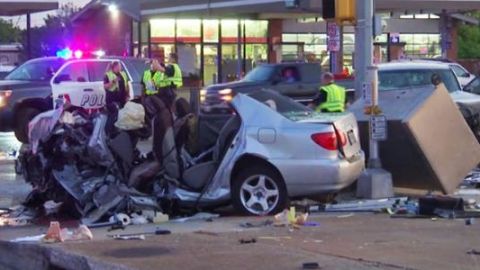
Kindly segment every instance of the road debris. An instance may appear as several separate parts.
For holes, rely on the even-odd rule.
[[[480,251],[479,251],[475,249],[472,249],[468,251],[467,254],[470,255],[480,255]]]
[[[374,200],[359,200],[341,203],[333,204],[318,205],[309,207],[309,212],[379,212],[390,208],[394,208],[399,205],[408,201],[408,197],[399,197],[397,198],[393,198]]]
[[[167,235],[171,234],[171,230],[157,229],[155,231],[151,232],[129,233],[127,234],[119,234],[107,235],[107,236],[112,238],[119,237],[126,237],[144,235]]]
[[[256,228],[267,227],[275,224],[274,223],[272,220],[265,220],[267,221],[257,222],[244,222],[240,223],[240,227],[245,228]]]
[[[314,262],[306,262],[308,263],[303,263],[302,268],[305,269],[320,269],[320,267],[318,263]]]
[[[250,238],[252,239],[240,239],[239,242],[241,244],[252,244],[257,242],[258,241],[254,238]]]
[[[189,221],[214,221],[212,220],[220,217],[220,215],[219,214],[215,214],[203,212],[201,212],[192,216],[183,218],[180,218],[172,220],[172,222],[179,223],[183,223]]]
[[[206,235],[213,236],[219,236],[219,234],[215,232],[208,231],[202,230],[198,230],[193,232],[196,234]]]
[[[124,236],[116,235],[112,237],[113,239],[118,240],[144,240],[146,239],[145,235],[141,234],[140,235]]]

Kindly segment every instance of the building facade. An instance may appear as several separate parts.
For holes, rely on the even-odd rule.
[[[163,60],[170,52],[176,52],[185,77],[206,84],[229,81],[237,79],[260,63],[267,62],[298,61],[319,62],[327,71],[332,65],[327,45],[327,23],[320,18],[321,10],[321,1],[311,0],[302,1],[302,6],[292,9],[286,8],[284,1],[278,0],[212,0],[205,4],[197,4],[204,1],[147,1],[139,1],[138,8],[139,16],[132,15],[131,7],[126,8],[118,1],[119,13],[112,13],[111,4],[94,1],[85,8],[76,18],[79,40],[88,40],[89,47],[97,46],[110,54],[138,56],[148,58],[153,57]],[[380,34],[375,38],[375,62],[383,62],[403,58],[421,58],[446,57],[455,60],[457,47],[456,29],[463,21],[437,8],[404,10],[395,6],[395,1],[385,2],[381,0],[376,13],[383,19],[379,20]],[[354,57],[355,31],[354,26],[341,27],[341,46],[334,72],[340,72],[345,67],[354,69]],[[416,2],[434,2],[425,0]]]

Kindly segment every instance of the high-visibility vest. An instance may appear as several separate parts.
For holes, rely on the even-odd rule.
[[[109,82],[113,82],[117,77],[117,76],[114,72],[110,71],[109,70],[106,74],[107,78],[108,78]],[[120,72],[120,73],[123,78],[125,85],[125,89],[128,93],[128,78],[127,74],[123,71]],[[119,85],[117,80],[115,83],[113,83],[111,87],[105,89],[111,92],[118,91],[119,89]]]
[[[172,65],[174,69],[174,75],[171,77],[167,77],[166,79],[169,83],[167,84],[171,85],[172,84],[176,86],[176,88],[179,88],[183,86],[183,81],[182,72],[178,64],[172,64]]]
[[[321,112],[319,111],[336,112],[344,112],[345,110],[346,92],[344,88],[333,83],[329,84],[320,88],[320,91],[325,91],[327,95],[326,101],[318,106],[315,111]]]
[[[164,79],[164,74],[160,72],[156,71],[152,77],[151,69],[149,69],[144,72],[143,78],[143,82],[145,86],[145,94],[148,95],[153,95],[158,93],[158,88],[163,87],[165,87],[167,82]]]

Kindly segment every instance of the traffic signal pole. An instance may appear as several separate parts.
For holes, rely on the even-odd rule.
[[[371,199],[393,197],[393,186],[391,173],[381,168],[381,163],[379,155],[379,137],[377,133],[381,128],[386,135],[387,123],[378,106],[378,71],[377,67],[373,65],[373,32],[374,0],[357,0],[356,4],[357,18],[355,33],[355,61],[354,65],[355,71],[355,80],[356,98],[363,98],[365,105],[366,113],[369,118],[369,158],[367,168],[357,182],[357,196]]]

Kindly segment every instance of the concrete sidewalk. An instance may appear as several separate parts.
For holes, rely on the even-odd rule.
[[[467,270],[480,268],[480,256],[466,254],[473,249],[480,250],[480,224],[466,226],[464,220],[393,219],[384,214],[357,214],[345,217],[330,214],[314,215],[311,220],[321,223],[319,227],[305,227],[290,233],[287,228],[275,227],[267,227],[244,229],[238,225],[243,221],[258,222],[264,221],[270,218],[223,218],[210,222],[167,223],[160,228],[172,230],[172,235],[147,236],[147,240],[113,240],[106,238],[106,230],[94,230],[94,241],[73,242],[45,245],[33,244],[29,245],[4,242],[0,243],[0,265],[7,269],[50,269],[38,267],[51,260],[55,265],[64,269],[257,269],[300,269],[303,262],[318,262],[322,269],[458,269]],[[0,228],[0,240],[9,240],[16,237],[44,233],[46,228]],[[12,256],[26,262],[31,258],[43,264],[29,263],[37,268],[28,268],[28,264],[18,268],[7,268],[5,256],[11,261]],[[155,225],[132,226],[122,233],[154,231]],[[258,242],[251,244],[240,244],[238,240],[255,238]],[[59,261],[58,256],[72,259]]]

